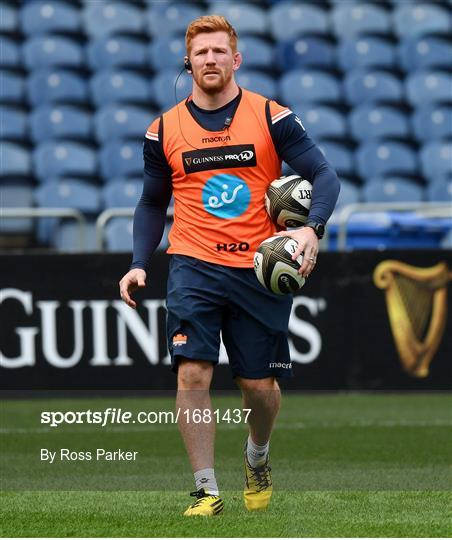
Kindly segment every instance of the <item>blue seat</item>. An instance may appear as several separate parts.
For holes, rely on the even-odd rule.
[[[142,10],[135,5],[112,1],[105,2],[89,2],[85,5],[82,13],[82,17],[86,33],[91,36],[98,36],[117,33],[144,34],[146,19]]]
[[[158,72],[151,83],[151,93],[153,102],[162,109],[166,109],[175,105],[174,85],[180,70],[166,69]],[[191,94],[192,88],[192,77],[185,73],[183,73],[178,79],[176,91],[177,102],[181,101]]]
[[[64,179],[52,178],[35,189],[34,197],[38,206],[50,208],[74,208],[84,213],[93,214],[97,213],[101,208],[101,197],[99,188],[88,182],[81,180],[68,178]]]
[[[121,106],[116,105],[108,105],[98,110],[94,118],[96,138],[98,142],[102,144],[117,138],[135,138],[142,139],[146,133],[146,129],[149,124],[151,119],[156,115],[154,111],[148,109],[125,105]]]
[[[433,71],[422,71],[414,72],[408,75],[405,81],[407,98],[410,104],[414,106],[419,106],[430,102],[441,101],[451,101],[452,77],[449,73],[431,70]]]
[[[351,151],[344,145],[339,143],[327,141],[320,141],[318,145],[319,148],[326,158],[336,170],[338,174],[348,177],[352,176],[354,173],[353,156]]]
[[[119,176],[124,177],[130,177],[142,175],[143,165],[143,146],[142,142],[126,141],[128,142],[116,140],[103,146],[100,152],[100,163],[101,173],[105,181],[108,181]]]
[[[320,37],[300,37],[290,41],[278,41],[276,48],[276,54],[278,67],[283,70],[287,70],[308,67],[318,67],[327,69],[335,67],[335,49],[329,41]]]
[[[174,35],[180,33],[184,33],[189,23],[200,16],[204,14],[204,12],[199,5],[193,5],[188,3],[166,2],[150,2],[146,16],[147,20],[146,22],[152,36],[160,37],[164,28],[166,35]]]
[[[315,140],[323,138],[336,138],[345,137],[347,132],[345,119],[343,114],[334,108],[321,105],[311,104],[301,104],[292,105],[293,112],[298,115],[310,137],[314,138]]]
[[[307,33],[325,34],[329,31],[328,15],[325,10],[313,5],[306,4],[300,5],[293,2],[281,2],[271,7],[268,14],[271,33],[276,41],[283,40],[288,40],[303,36]]]
[[[434,179],[434,178],[448,175],[452,175],[452,143],[445,141],[433,141],[422,146],[420,153],[421,166],[424,177]]]
[[[186,50],[185,45],[185,40],[183,36],[162,35],[150,43],[149,48],[149,55],[152,67],[157,71],[157,70],[169,68],[177,68],[181,69]]]
[[[431,182],[427,187],[427,199],[431,202],[452,202],[452,175],[448,179],[445,175],[444,177],[440,177],[435,181]]]
[[[27,69],[32,70],[56,66],[75,68],[83,67],[84,63],[84,55],[81,46],[75,41],[66,37],[54,35],[46,35],[44,36],[34,36],[30,38],[24,43],[23,50],[24,61]]]
[[[76,6],[63,2],[54,0],[40,0],[23,4],[20,15],[22,32],[27,35],[51,33],[54,32],[77,33],[81,31],[81,22],[79,10]]]
[[[331,74],[320,71],[306,69],[304,70],[292,70],[287,72],[282,75],[279,81],[279,94],[283,102],[287,104],[294,104],[302,102],[314,102],[339,103],[341,99],[342,95],[341,89],[338,80]]]
[[[133,218],[116,217],[109,220],[105,227],[105,246],[107,251],[112,252],[128,252],[132,251],[133,241]]]
[[[146,43],[139,39],[127,36],[102,36],[88,44],[87,51],[88,62],[92,70],[99,70],[120,67],[125,67],[141,69],[147,68],[148,64],[148,48]]]
[[[394,75],[383,71],[365,70],[356,69],[350,72],[345,76],[344,86],[346,98],[349,104],[356,105],[367,102],[399,102],[403,96],[403,88],[399,79]]]
[[[227,19],[236,30],[239,36],[246,34],[255,34],[265,36],[268,30],[267,15],[266,10],[254,4],[246,4],[238,2],[225,2],[219,1],[210,3],[207,12],[222,15]]]
[[[96,175],[97,169],[97,156],[95,151],[89,146],[78,143],[63,141],[46,141],[36,147],[34,151],[34,169],[37,177],[42,181],[52,177],[67,177],[72,176],[91,177]]]
[[[410,146],[399,142],[387,141],[367,141],[358,147],[355,155],[357,168],[358,173],[363,180],[367,181],[374,177],[393,175],[414,175],[418,174],[417,156]]]
[[[391,23],[389,15],[385,9],[374,4],[363,4],[358,2],[343,1],[333,7],[331,15],[333,30],[336,35],[340,37],[350,35],[370,33],[389,34],[391,31]]]
[[[391,68],[395,66],[396,60],[396,56],[394,47],[390,41],[380,38],[369,36],[361,36],[342,39],[338,48],[338,56],[340,65],[343,71],[347,71],[358,68]]]
[[[23,76],[8,70],[2,70],[0,72],[1,87],[0,98],[0,102],[3,103],[19,104],[23,103],[25,96],[25,81]]]
[[[2,208],[29,208],[33,207],[33,188],[29,183],[16,181],[3,181],[0,185],[0,198]],[[0,234],[24,234],[31,233],[33,229],[33,220],[30,218],[7,218],[3,217],[0,220]]]
[[[22,61],[20,48],[18,44],[14,40],[1,36],[0,39],[0,68],[16,68],[21,66]]]
[[[450,59],[452,56],[452,45],[448,40],[433,36],[409,36],[400,42],[398,49],[400,63],[405,71],[411,71],[428,68],[443,68],[448,69],[450,66]]]
[[[0,106],[0,139],[16,139],[20,141],[28,140],[28,118],[26,112],[22,109],[16,107],[6,106]]]
[[[240,37],[238,48],[242,54],[244,61],[244,65],[248,68],[266,69],[274,63],[274,50],[272,45],[267,41],[261,37],[245,35]]]
[[[141,196],[143,185],[143,179],[128,178],[123,178],[121,179],[115,179],[110,182],[103,188],[102,193],[105,208],[124,207],[136,207],[137,204]]]
[[[363,104],[353,109],[348,117],[352,135],[355,140],[362,141],[379,138],[405,138],[411,135],[408,119],[404,112],[399,109],[391,107],[372,104]]]
[[[27,148],[16,143],[8,142],[3,141],[0,147],[0,177],[24,176],[28,176],[32,174],[31,159],[30,153]]]
[[[13,6],[13,5],[2,2],[0,7],[1,11],[0,24],[0,32],[5,33],[14,33],[18,31],[19,27],[19,19],[17,5]]]
[[[137,72],[126,70],[107,70],[98,72],[91,78],[90,85],[92,99],[97,107],[113,102],[124,102],[149,103],[151,98],[150,91],[150,84],[148,78]]]
[[[28,98],[29,102],[34,106],[52,102],[63,102],[86,103],[88,100],[88,89],[84,77],[72,71],[66,70],[52,69],[54,70],[39,70],[32,73],[27,82]]]
[[[52,246],[60,252],[76,252],[80,251],[80,233],[78,223],[73,220],[60,220],[50,240]],[[82,252],[92,252],[97,251],[96,240],[96,229],[94,220],[87,220],[85,232],[85,237]]]
[[[365,202],[382,202],[386,203],[399,202],[422,202],[424,199],[424,189],[414,182],[404,178],[394,177],[386,178],[373,178],[363,186],[362,191],[363,198]]]
[[[274,78],[262,72],[255,70],[248,70],[242,69],[235,73],[237,84],[249,90],[260,94],[268,98],[275,98],[277,95],[277,87]]]
[[[417,140],[421,142],[427,141],[430,139],[452,138],[452,105],[428,104],[416,109],[412,116],[412,123],[414,130],[414,134]]]
[[[408,2],[403,2],[393,11],[393,18],[395,31],[398,36],[415,35],[438,33],[450,34],[451,22],[450,12],[446,8],[426,2],[419,4]]]
[[[361,202],[362,198],[361,191],[360,187],[348,180],[341,177],[340,182],[340,191],[338,199],[336,205],[336,210],[348,205],[357,203]]]
[[[49,139],[59,139],[72,138],[84,140],[92,138],[92,127],[91,114],[85,109],[79,107],[67,105],[44,105],[34,109],[30,116],[31,136],[33,140],[36,144]]]

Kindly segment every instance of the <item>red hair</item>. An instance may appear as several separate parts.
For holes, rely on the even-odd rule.
[[[237,43],[238,37],[236,31],[232,26],[223,16],[217,15],[209,15],[207,16],[202,16],[192,21],[189,25],[186,32],[185,41],[187,53],[190,53],[191,43],[195,36],[201,33],[211,33],[221,31],[228,33],[230,46],[234,54],[237,50]]]

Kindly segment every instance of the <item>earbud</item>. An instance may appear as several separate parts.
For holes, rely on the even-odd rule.
[[[188,57],[185,57],[184,60],[184,69],[189,72],[192,72],[192,66],[190,61]]]

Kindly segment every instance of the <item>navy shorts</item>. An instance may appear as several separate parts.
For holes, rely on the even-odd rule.
[[[216,364],[218,360],[221,333],[233,375],[253,379],[269,377],[287,377],[293,375],[288,344],[288,324],[292,303],[292,295],[281,296],[269,292],[260,285],[252,268],[237,268],[218,265],[181,255],[172,255],[170,264],[167,293],[167,334],[173,369],[177,372],[177,363],[180,358],[209,361]]]

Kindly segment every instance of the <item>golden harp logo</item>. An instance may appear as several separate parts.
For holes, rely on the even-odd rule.
[[[379,288],[385,290],[386,304],[393,336],[403,368],[411,375],[418,378],[422,378],[428,376],[430,364],[440,344],[445,326],[447,314],[447,283],[452,277],[445,262],[443,262],[429,268],[419,268],[394,260],[388,260],[380,263],[374,270],[374,283]]]

